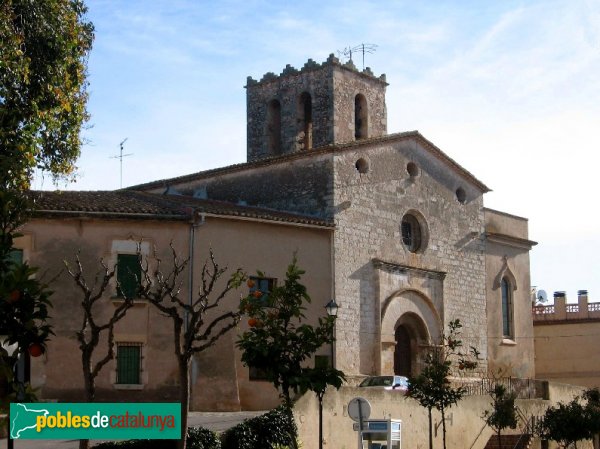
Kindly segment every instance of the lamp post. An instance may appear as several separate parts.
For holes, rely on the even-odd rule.
[[[336,299],[331,299],[325,306],[328,316],[333,317],[334,323],[333,333],[333,337],[335,337],[335,322],[337,315],[339,307],[335,300]],[[333,368],[335,367],[334,358],[334,342],[332,338],[331,347],[331,367]]]

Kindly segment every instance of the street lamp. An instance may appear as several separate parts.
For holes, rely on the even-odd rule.
[[[333,328],[333,333],[332,337],[335,337],[335,322],[337,315],[338,309],[339,307],[335,300],[336,299],[331,299],[325,306],[328,316],[332,317],[334,321]],[[331,367],[334,368],[334,343],[332,338],[331,347]]]
[[[331,299],[325,306],[328,315],[333,317],[337,316],[338,309],[339,307],[337,303],[336,304],[335,299]]]

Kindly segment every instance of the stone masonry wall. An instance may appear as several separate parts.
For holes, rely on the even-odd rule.
[[[237,203],[326,218],[331,218],[333,213],[332,203],[333,190],[332,156],[327,154],[316,157],[278,163],[185,183],[177,184],[172,186],[181,194]]]
[[[460,318],[464,325],[463,340],[466,346],[474,345],[481,351],[484,361],[487,354],[485,286],[485,258],[482,238],[483,224],[482,199],[481,192],[469,184],[419,146],[415,140],[385,144],[368,144],[356,150],[339,153],[335,156],[334,203],[337,210],[335,240],[335,272],[336,298],[340,306],[337,330],[337,366],[348,373],[377,374],[380,348],[379,324],[381,317],[377,279],[372,259],[378,258],[388,262],[447,273],[443,282],[443,307],[441,319],[445,325],[450,319]],[[401,242],[400,225],[403,215],[410,209],[422,214],[428,230],[428,244],[424,252],[415,254],[408,251]],[[412,179],[406,171],[407,162],[415,162],[420,169],[419,175]],[[356,168],[356,161],[361,158],[369,165],[368,173],[361,174]],[[460,186],[467,193],[464,205],[457,200],[455,192]]]
[[[299,98],[304,93],[308,93],[312,101],[312,149],[335,143],[354,141],[354,97],[360,92],[366,97],[368,105],[369,137],[385,135],[386,131],[385,92],[385,74],[377,79],[368,68],[361,72],[350,62],[343,65],[331,54],[326,62],[319,64],[310,59],[300,71],[288,65],[279,76],[269,71],[259,82],[248,76],[247,85],[247,160],[251,161],[274,155],[268,149],[268,105],[273,100],[279,101],[281,108],[281,147],[278,155],[302,150],[303,136]]]

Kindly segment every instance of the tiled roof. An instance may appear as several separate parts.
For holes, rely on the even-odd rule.
[[[176,208],[171,205],[147,196],[141,196],[135,192],[117,191],[34,191],[30,193],[35,201],[35,210],[37,215],[60,214],[122,216],[148,216],[148,218],[160,218],[183,219],[189,218],[189,214],[180,207]]]
[[[164,195],[136,192],[140,197],[145,196],[162,199],[160,201],[167,201],[176,206],[190,208],[202,213],[216,215],[233,216],[242,218],[246,218],[293,223],[326,227],[334,227],[334,221],[323,219],[319,217],[298,214],[271,209],[251,206],[237,204],[221,201],[206,199],[200,199],[182,195]]]
[[[334,227],[333,222],[316,217],[301,215],[245,205],[232,204],[227,202],[195,198],[184,196],[155,194],[122,190],[123,191],[32,191],[31,195],[35,202],[35,215],[40,216],[93,216],[111,218],[189,220],[193,211],[207,214],[236,217],[246,219],[254,219],[322,227]]]
[[[454,171],[468,180],[483,192],[490,192],[489,188],[484,184],[417,131],[409,131],[377,137],[316,148],[309,151],[295,152],[277,156],[266,157],[255,161],[231,165],[166,179],[153,181],[129,187],[126,190],[147,190],[165,187],[175,184],[209,178],[218,175],[254,169],[255,168],[284,163],[294,160],[313,157],[317,155],[354,150],[362,146],[412,139],[416,139],[434,156]]]

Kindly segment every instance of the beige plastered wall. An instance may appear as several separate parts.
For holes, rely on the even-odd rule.
[[[534,326],[535,338],[536,370],[536,377],[549,380],[588,387],[600,387],[600,346],[598,342],[600,331],[600,318],[586,322],[573,322],[563,321],[556,323],[538,323]]]
[[[92,288],[95,276],[103,271],[101,259],[112,269],[118,253],[136,253],[136,242],[141,242],[142,252],[147,254],[156,246],[159,255],[168,258],[169,242],[187,255],[188,224],[180,222],[158,221],[60,218],[56,219],[34,219],[23,228],[25,240],[31,243],[24,254],[31,264],[40,268],[37,275],[41,280],[50,281],[50,287],[54,292],[51,298],[53,306],[50,313],[55,336],[51,336],[45,355],[32,360],[32,385],[41,388],[41,398],[48,400],[84,400],[81,359],[76,333],[81,327],[83,315],[80,306],[83,293],[67,273],[63,261],[67,260],[74,268],[75,256],[79,254],[87,284]],[[116,365],[113,360],[103,368],[96,380],[98,399],[123,401],[150,400],[172,400],[178,397],[176,367],[172,346],[171,328],[162,316],[143,301],[136,301],[135,305],[115,327],[115,341],[142,343],[142,385],[115,387]],[[105,323],[120,302],[116,295],[116,282],[113,278],[94,308],[94,314],[98,323]],[[97,359],[106,352],[106,341],[104,337],[97,349]]]
[[[229,267],[230,272],[239,267],[252,276],[259,270],[267,277],[276,278],[279,286],[285,279],[285,272],[295,253],[300,267],[306,272],[300,281],[305,285],[312,300],[305,312],[307,323],[316,324],[318,318],[327,315],[324,306],[332,297],[331,242],[332,230],[316,228],[216,218],[208,216],[196,230],[195,245],[198,265],[195,272],[201,269],[201,263],[206,259],[210,247],[223,264]],[[193,367],[193,410],[204,410],[225,409],[230,410],[266,410],[280,403],[277,392],[270,383],[263,381],[250,381],[247,367],[242,364],[240,351],[234,346],[239,334],[248,328],[247,317],[242,319],[238,327],[221,339],[215,347],[197,357]],[[247,295],[249,288],[245,284],[238,290],[225,297],[224,307],[237,307],[241,295]],[[321,348],[320,355],[330,355],[331,346]]]
[[[488,339],[488,368],[491,373],[523,378],[534,378],[535,372],[533,333],[533,325],[531,313],[531,300],[530,269],[527,220],[522,218],[485,208],[486,250],[486,304]],[[503,334],[501,281],[503,277],[507,278],[513,288],[512,293],[513,311],[512,309],[513,326],[512,337],[506,338]]]
[[[324,449],[352,449],[357,447],[357,434],[352,427],[353,422],[347,412],[347,406],[350,400],[356,397],[362,397],[368,400],[371,405],[371,419],[402,419],[402,448],[421,449],[428,449],[428,419],[426,409],[419,406],[417,402],[397,392],[353,387],[343,387],[338,391],[331,389],[324,395],[323,412],[323,421]],[[447,448],[483,449],[492,434],[481,417],[485,411],[491,408],[491,397],[484,396],[468,396],[447,411]],[[303,449],[318,449],[318,403],[314,394],[308,392],[296,403],[295,414]],[[567,402],[580,393],[582,389],[560,384],[551,384],[549,388],[549,400],[517,400],[516,404],[525,416],[541,416],[547,407],[559,401]],[[432,414],[434,430],[434,448],[442,448],[441,415],[435,409]],[[592,449],[591,441],[577,443],[578,447]],[[534,441],[530,447],[534,449],[540,448],[540,441]],[[553,449],[558,447],[551,441],[549,447]],[[506,433],[518,433],[517,429]]]
[[[150,255],[155,247],[163,261],[163,270],[168,271],[171,259],[169,244],[173,244],[180,258],[189,258],[191,231],[189,222],[61,218],[57,219],[34,219],[23,228],[24,236],[17,246],[23,247],[25,257],[32,265],[41,267],[38,275],[51,282],[53,307],[51,312],[55,335],[49,340],[47,353],[32,362],[32,379],[34,386],[41,387],[41,398],[49,400],[76,401],[84,399],[80,350],[75,336],[83,321],[80,305],[82,293],[64,269],[63,259],[73,264],[78,251],[90,286],[102,260],[111,267],[115,264],[117,253],[136,252],[136,242],[142,242],[142,252]],[[200,217],[194,229],[193,265],[194,277],[193,292],[197,293],[201,285],[201,271],[212,247],[219,266],[229,268],[213,290],[220,293],[231,273],[238,267],[252,275],[259,269],[267,276],[283,281],[286,269],[296,252],[299,266],[307,271],[302,280],[313,300],[306,310],[306,321],[312,323],[325,314],[324,306],[331,298],[331,230],[273,223],[213,217]],[[171,321],[140,299],[115,328],[115,342],[134,342],[142,344],[142,384],[134,386],[115,386],[116,362],[111,360],[97,377],[97,399],[121,401],[162,401],[178,399],[178,371],[174,353]],[[238,326],[226,334],[213,347],[194,358],[191,369],[191,410],[236,410],[245,409],[264,410],[272,407],[279,402],[276,390],[265,381],[250,381],[247,368],[241,364],[241,355],[234,345],[238,335],[247,328],[246,318]],[[119,301],[116,297],[116,284],[114,278],[98,303],[95,316],[100,323],[106,322]],[[230,292],[213,312],[212,317],[238,307],[240,296],[249,294],[245,283],[239,290]],[[189,301],[189,270],[181,275],[181,297]],[[106,344],[104,339],[95,354],[105,354]],[[330,354],[330,347],[323,347],[322,355]]]

